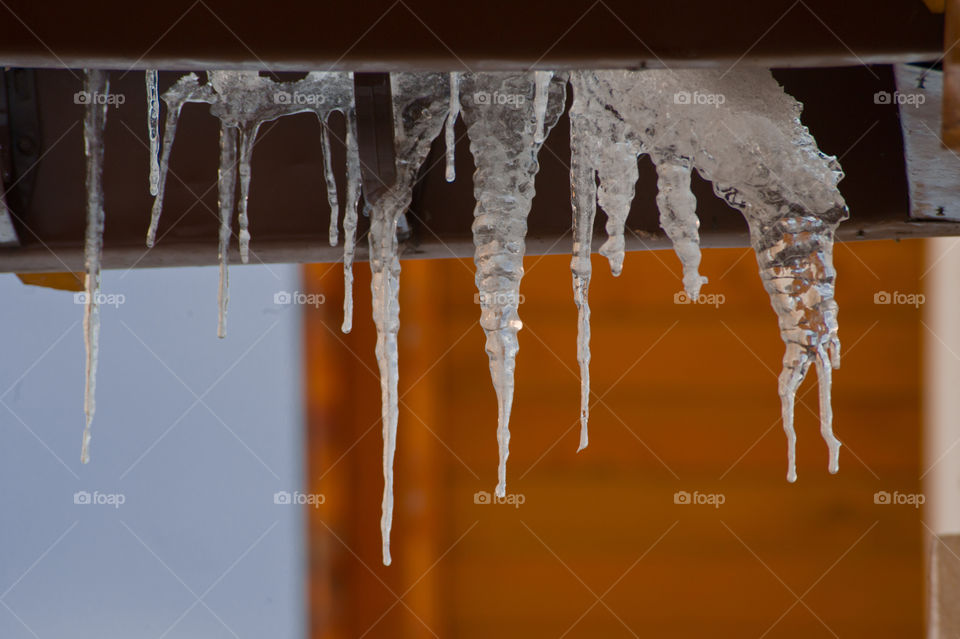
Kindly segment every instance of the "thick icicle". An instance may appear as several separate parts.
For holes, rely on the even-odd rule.
[[[149,178],[150,194],[155,197],[158,193],[159,175],[159,105],[158,70],[146,70],[145,76],[148,110],[148,133],[150,157],[150,171]]]
[[[413,184],[435,138],[440,134],[448,108],[448,75],[436,73],[391,73],[391,82],[395,128],[396,178],[395,184],[370,205],[370,228],[369,237],[373,317],[377,330],[376,354],[380,371],[384,449],[383,460],[384,485],[381,522],[384,565],[391,564],[390,547],[393,504],[393,462],[396,445],[398,412],[398,365],[397,338],[399,327],[399,285],[400,265],[398,253],[397,226],[399,219],[411,202]]]
[[[226,318],[229,294],[229,285],[228,268],[230,239],[232,235],[232,226],[236,181],[237,145],[237,129],[221,122],[220,137],[220,163],[218,183],[219,193],[219,215],[220,219],[219,242],[218,328],[218,337],[222,338],[226,337]]]
[[[445,176],[446,182],[452,182],[456,180],[455,159],[455,148],[456,144],[455,129],[455,123],[460,113],[461,108],[459,98],[459,91],[460,77],[458,72],[451,72],[449,75],[450,93],[449,102],[449,109],[446,122],[445,135],[446,163]]]
[[[87,220],[85,239],[85,284],[84,337],[86,354],[85,369],[85,396],[84,401],[85,423],[82,440],[81,461],[85,464],[89,462],[89,454],[92,422],[95,411],[95,391],[99,349],[100,315],[99,302],[101,275],[101,261],[105,216],[102,178],[104,151],[104,132],[107,114],[107,101],[92,99],[86,103],[84,121],[84,140],[86,160]],[[105,95],[109,93],[109,81],[107,72],[99,70],[85,70],[84,89],[90,96]]]
[[[536,141],[538,130],[536,111],[537,76],[535,72],[523,73],[468,73],[461,77],[461,96],[472,96],[462,106],[476,168],[474,179],[475,207],[473,229],[475,249],[476,280],[481,308],[481,325],[486,335],[486,346],[492,379],[498,402],[498,427],[499,463],[496,495],[506,495],[506,463],[509,453],[509,421],[513,398],[515,361],[518,348],[517,334],[522,325],[518,315],[527,217],[534,194],[534,179],[539,168],[537,157],[541,144]],[[547,93],[544,127],[547,132],[555,124],[564,108],[566,78],[557,76],[543,89]]]
[[[660,214],[660,225],[672,242],[674,249],[682,264],[684,289],[691,299],[698,299],[702,285],[708,280],[699,274],[698,270],[701,259],[699,244],[699,219],[696,214],[696,196],[690,191],[691,168],[689,162],[676,158],[656,160],[656,166],[658,177],[658,194],[656,199]]]
[[[324,164],[324,176],[330,213],[329,231],[328,233],[330,246],[336,246],[338,243],[338,228],[339,206],[337,188],[332,163],[332,153],[328,125],[325,120],[321,120],[322,130],[322,135],[321,142]]]
[[[819,387],[821,434],[829,447],[828,471],[837,473],[840,443],[832,432],[832,409],[830,404],[831,368],[838,368],[840,363],[840,344],[837,332],[837,305],[834,299],[835,271],[832,261],[832,242],[837,223],[846,217],[846,208],[840,207],[814,215],[792,203],[765,203],[759,211],[738,198],[738,202],[750,224],[752,243],[756,252],[762,280],[779,320],[781,335],[786,347],[779,382],[783,427],[788,439],[788,482],[796,481],[794,413],[795,395],[811,364],[816,365]],[[777,199],[781,194],[770,193]]]
[[[605,227],[608,236],[598,252],[608,260],[612,274],[617,278],[622,272],[625,255],[625,226],[635,192],[635,187],[639,174],[637,163],[637,152],[627,144],[620,144],[600,150],[597,156],[597,175],[600,183],[598,189],[598,203],[607,216]]]
[[[795,391],[812,363],[819,369],[821,433],[829,447],[829,471],[837,472],[840,442],[833,435],[830,402],[830,368],[840,366],[832,250],[835,228],[848,214],[837,184],[843,175],[835,159],[821,153],[809,132],[800,122],[800,104],[785,93],[766,69],[738,69],[725,73],[709,70],[583,72],[575,75],[574,92],[590,97],[599,106],[596,112],[613,113],[643,150],[655,159],[668,158],[675,166],[660,169],[661,186],[668,186],[662,198],[667,211],[665,228],[675,221],[679,223],[672,238],[685,267],[685,281],[696,284],[694,253],[696,231],[687,190],[687,168],[676,166],[676,161],[687,162],[713,184],[715,192],[743,213],[748,222],[762,280],[776,312],[786,349],[779,384],[784,429],[788,440],[788,481],[796,479],[794,416]],[[679,184],[682,196],[669,192]]]
[[[353,309],[353,264],[355,251],[356,233],[358,221],[361,176],[356,128],[356,120],[355,113],[351,108],[347,115],[346,147],[347,165],[347,199],[344,210],[344,254],[343,259],[344,281],[344,308],[343,321],[341,331],[348,334],[352,329]]]

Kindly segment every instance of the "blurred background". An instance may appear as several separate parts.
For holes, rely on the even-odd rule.
[[[701,269],[716,305],[677,304],[680,266],[671,251],[628,253],[623,276],[614,279],[604,259],[594,258],[591,446],[577,454],[579,402],[575,312],[567,256],[527,257],[508,480],[512,504],[477,503],[477,491],[492,491],[496,478],[496,412],[469,260],[404,261],[401,278],[400,411],[392,567],[380,565],[381,423],[367,265],[357,265],[354,332],[341,334],[343,284],[341,265],[233,267],[227,339],[216,339],[215,268],[105,272],[104,293],[124,294],[124,303],[104,308],[100,370],[91,464],[79,464],[83,384],[82,306],[67,292],[24,286],[11,275],[0,277],[6,342],[0,400],[3,441],[0,451],[0,637],[638,637],[913,637],[925,630],[925,533],[933,524],[931,505],[876,503],[878,491],[917,496],[948,459],[923,452],[924,386],[952,396],[950,378],[924,381],[934,363],[953,359],[953,343],[937,320],[936,304],[957,298],[941,275],[960,267],[952,239],[836,245],[843,365],[834,377],[835,430],[844,444],[838,476],[827,473],[827,451],[819,433],[816,379],[811,373],[797,396],[798,482],[788,485],[777,385],[783,345],[750,249],[705,249]],[[881,292],[926,295],[924,304],[876,304]],[[712,504],[676,503],[683,492],[709,498]],[[312,303],[276,305],[278,292]],[[81,490],[95,503],[74,503]]]

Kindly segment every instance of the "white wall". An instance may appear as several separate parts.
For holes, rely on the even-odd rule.
[[[24,286],[12,275],[0,275],[0,345],[0,637],[81,638],[134,637],[298,637],[304,634],[302,511],[296,507],[273,504],[274,491],[300,489],[302,440],[300,319],[297,307],[274,305],[274,292],[298,288],[298,270],[291,266],[232,267],[227,339],[216,338],[216,268],[169,269],[103,273],[103,293],[126,296],[122,306],[102,308],[102,342],[90,465],[79,464],[83,411],[83,306],[75,305],[72,293]],[[83,490],[124,496],[123,506],[74,504],[74,493]]]
[[[924,458],[922,467],[924,490],[927,499],[924,510],[926,523],[937,534],[960,534],[960,238],[938,238],[927,241],[927,266],[923,281],[926,300],[924,307]]]

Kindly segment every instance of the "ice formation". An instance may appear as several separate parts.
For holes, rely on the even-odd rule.
[[[344,274],[344,299],[342,332],[349,333],[352,329],[353,307],[353,265],[355,250],[359,203],[361,192],[361,176],[358,145],[356,133],[356,120],[354,111],[351,109],[347,111],[346,149],[347,159],[347,191],[343,222],[344,236],[343,270]]]
[[[498,402],[498,428],[499,464],[496,494],[503,498],[506,488],[506,463],[509,453],[509,420],[513,401],[515,361],[519,346],[517,335],[522,326],[518,313],[528,215],[534,195],[534,181],[539,168],[537,157],[545,134],[556,123],[565,107],[566,74],[550,74],[548,83],[540,72],[521,73],[463,73],[460,82],[462,110],[476,167],[474,178],[475,211],[472,229],[475,247],[476,281],[481,309],[481,325],[485,333],[491,375]]]
[[[145,77],[148,111],[148,132],[150,159],[149,188],[151,196],[157,196],[159,181],[159,106],[158,70],[146,70]]]
[[[82,438],[81,461],[85,464],[89,462],[89,454],[92,421],[95,411],[95,389],[99,350],[100,314],[99,302],[101,278],[101,259],[105,218],[102,176],[104,152],[104,132],[107,114],[107,100],[90,99],[86,102],[84,121],[84,145],[86,160],[87,219],[84,250],[85,276],[84,338],[86,354],[85,369],[85,394],[84,401],[85,425]],[[88,96],[106,96],[109,92],[109,80],[107,72],[99,70],[86,70],[84,77],[84,90]]]
[[[400,244],[410,231],[406,216],[415,181],[435,139],[445,132],[447,181],[455,179],[455,121],[462,113],[475,165],[473,238],[481,320],[498,408],[498,496],[505,496],[515,369],[521,323],[518,313],[528,215],[532,202],[540,148],[564,110],[568,77],[575,97],[570,108],[570,175],[573,235],[572,280],[578,315],[577,357],[581,373],[580,450],[588,445],[590,338],[589,294],[593,232],[598,204],[605,214],[607,238],[599,249],[616,277],[623,269],[626,224],[638,178],[638,157],[648,155],[657,170],[659,221],[681,261],[685,293],[696,298],[707,279],[699,274],[700,254],[696,200],[690,188],[693,169],[712,183],[716,193],[746,217],[762,280],[778,318],[786,349],[779,381],[783,426],[788,438],[788,481],[796,480],[794,416],[795,392],[812,363],[819,378],[821,432],[829,447],[829,471],[837,472],[840,442],[833,436],[830,391],[832,369],[840,366],[832,252],[834,231],[848,213],[836,185],[843,175],[835,159],[822,154],[800,119],[800,107],[765,70],[740,69],[721,74],[715,71],[600,71],[501,73],[396,73],[391,75],[397,179],[378,194],[367,193],[373,317],[377,332],[376,352],[381,382],[384,486],[381,517],[383,562],[389,565],[393,501],[393,461],[397,443]],[[228,262],[235,212],[241,261],[249,260],[251,235],[248,208],[252,155],[260,126],[285,115],[313,112],[322,127],[323,174],[330,210],[329,242],[338,244],[339,209],[328,122],[331,112],[342,111],[346,121],[346,191],[343,217],[345,298],[342,331],[352,328],[352,275],[361,191],[360,166],[352,73],[313,72],[296,82],[278,82],[248,71],[209,71],[203,84],[195,73],[180,77],[162,96],[167,108],[162,143],[159,147],[159,104],[156,71],[146,72],[151,193],[155,195],[146,244],[155,243],[177,123],[184,103],[205,102],[220,121],[218,335],[224,336],[228,294]],[[86,298],[84,328],[87,352],[83,462],[88,460],[97,360],[100,270],[104,218],[102,176],[106,100],[91,100],[86,106],[84,133],[87,164]],[[106,73],[87,70],[84,89],[94,95],[109,91]]]
[[[451,72],[449,78],[450,91],[449,102],[449,109],[447,117],[445,131],[446,158],[445,178],[447,182],[452,182],[456,180],[455,161],[455,147],[456,143],[455,132],[455,123],[460,113],[461,108],[459,96],[460,86],[460,74],[456,72]]]
[[[147,247],[154,245],[161,212],[170,155],[180,113],[184,104],[193,102],[209,104],[211,113],[220,119],[219,215],[220,219],[219,248],[220,277],[218,291],[218,336],[225,337],[228,296],[228,269],[230,241],[233,234],[233,213],[237,209],[239,229],[238,239],[241,262],[248,263],[250,241],[248,199],[251,180],[251,164],[257,133],[261,125],[283,116],[306,112],[315,112],[323,128],[323,153],[328,197],[331,208],[330,243],[335,246],[339,204],[333,178],[327,122],[330,113],[339,110],[348,116],[348,141],[354,136],[352,73],[338,72],[312,72],[297,82],[276,82],[253,71],[209,71],[204,85],[193,72],[182,77],[162,95],[167,108],[162,150],[158,166],[157,187],[147,237]],[[345,228],[349,217],[355,230],[356,213],[350,209],[359,199],[348,194]],[[354,192],[358,189],[359,165],[347,158]],[[240,199],[235,203],[235,189],[239,175]],[[152,102],[148,99],[149,108],[148,119],[153,116]],[[152,80],[148,74],[148,98]],[[352,274],[345,278],[352,284]],[[345,255],[345,269],[349,265]]]
[[[843,175],[835,158],[824,155],[800,120],[801,104],[786,94],[766,69],[739,69],[723,74],[713,70],[574,72],[574,110],[582,98],[586,104],[577,118],[571,117],[572,137],[585,137],[599,130],[600,140],[627,141],[630,154],[635,150],[648,154],[657,166],[661,222],[682,262],[687,295],[696,296],[704,280],[697,271],[700,258],[694,196],[689,190],[691,168],[713,183],[715,192],[746,216],[763,283],[777,315],[786,349],[779,381],[783,426],[788,438],[788,481],[796,480],[794,416],[795,393],[812,362],[817,368],[820,393],[821,433],[829,448],[829,472],[837,472],[840,443],[833,434],[830,401],[831,369],[840,366],[832,250],[835,228],[847,215],[847,208],[836,186]],[[591,147],[596,156],[581,161],[596,161],[608,150]],[[585,170],[576,185],[589,191]]]
[[[400,268],[397,233],[398,222],[411,202],[413,186],[420,168],[443,125],[449,109],[449,80],[447,75],[439,73],[428,74],[394,73],[391,77],[395,134],[396,181],[370,205],[370,228],[369,237],[373,317],[377,331],[376,355],[380,373],[382,408],[384,491],[382,501],[381,530],[383,541],[383,564],[391,564],[390,545],[393,505],[393,462],[396,445],[398,414],[398,367],[397,336],[399,328],[399,282]]]

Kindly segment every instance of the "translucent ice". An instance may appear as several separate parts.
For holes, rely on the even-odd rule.
[[[100,316],[99,302],[101,275],[101,261],[105,218],[102,180],[104,149],[104,132],[107,114],[107,100],[88,100],[85,107],[84,126],[84,143],[86,162],[87,219],[84,250],[85,258],[85,284],[84,335],[86,353],[85,372],[85,396],[84,401],[85,423],[82,440],[81,463],[88,464],[92,422],[95,411],[95,390],[99,348]],[[84,89],[91,96],[106,96],[109,92],[109,81],[107,72],[98,70],[85,70]]]
[[[396,445],[398,412],[398,367],[397,336],[399,328],[399,281],[400,269],[397,234],[398,221],[411,202],[413,186],[420,168],[427,156],[432,142],[439,135],[448,112],[449,96],[449,77],[440,73],[392,73],[391,78],[395,132],[396,182],[370,205],[370,229],[369,238],[373,316],[377,331],[376,355],[379,366],[382,398],[383,458],[384,488],[382,503],[381,529],[383,545],[383,564],[391,564],[390,545],[393,505],[393,462]]]
[[[534,196],[534,179],[539,168],[537,157],[541,146],[537,110],[537,73],[462,73],[460,100],[476,168],[474,179],[475,208],[473,230],[475,248],[476,280],[481,308],[481,325],[486,335],[486,346],[492,379],[498,402],[498,430],[499,460],[497,496],[505,496],[506,464],[509,453],[509,421],[513,398],[515,361],[518,350],[517,334],[522,326],[518,314],[528,213]],[[543,126],[546,132],[555,125],[564,108],[566,85],[566,75],[556,75],[540,90],[546,93]]]
[[[146,245],[153,247],[161,213],[170,156],[180,112],[186,102],[210,103],[210,112],[221,120],[221,160],[219,170],[219,211],[220,223],[219,242],[220,280],[218,290],[218,336],[225,337],[228,294],[228,257],[233,228],[234,208],[238,210],[240,260],[245,263],[249,260],[251,239],[248,209],[249,192],[252,178],[251,161],[260,125],[283,116],[306,112],[315,112],[323,127],[324,172],[331,209],[330,244],[337,244],[338,205],[330,158],[329,134],[326,125],[329,114],[336,110],[343,111],[352,124],[353,97],[352,73],[312,72],[301,80],[293,82],[276,82],[253,71],[209,71],[205,85],[192,73],[182,77],[162,96],[168,108],[158,172],[157,188]],[[348,168],[353,165],[353,198],[348,192],[347,219],[359,198],[355,144],[348,152]],[[345,268],[352,263],[352,237],[345,252]],[[234,191],[239,175],[240,199],[236,203]],[[355,230],[355,210],[351,221],[345,219],[345,230],[350,222]],[[348,139],[355,138],[355,125],[351,124]]]
[[[715,192],[743,213],[748,223],[762,279],[778,318],[786,350],[779,383],[783,424],[788,440],[788,481],[795,481],[795,436],[793,424],[795,392],[811,363],[816,365],[819,379],[821,432],[829,448],[829,471],[837,471],[840,442],[833,435],[830,402],[831,367],[839,367],[839,345],[832,259],[833,236],[837,225],[848,216],[846,206],[836,186],[843,175],[835,159],[820,152],[814,139],[800,122],[801,105],[783,91],[767,70],[742,68],[724,73],[712,70],[583,72],[575,74],[574,91],[578,101],[582,95],[600,107],[611,130],[622,128],[612,139],[632,140],[659,165],[661,221],[684,264],[684,282],[689,290],[703,282],[695,271],[699,256],[689,183],[689,167],[713,183]]]
[[[450,87],[449,108],[446,123],[445,133],[446,159],[445,180],[452,183],[456,178],[455,161],[455,148],[456,144],[455,131],[455,123],[460,113],[461,108],[459,98],[459,80],[460,74],[456,72],[451,72],[449,78]]]
[[[145,76],[148,110],[148,132],[150,159],[150,169],[149,180],[150,194],[155,197],[158,191],[159,173],[159,107],[158,70],[146,70]]]

